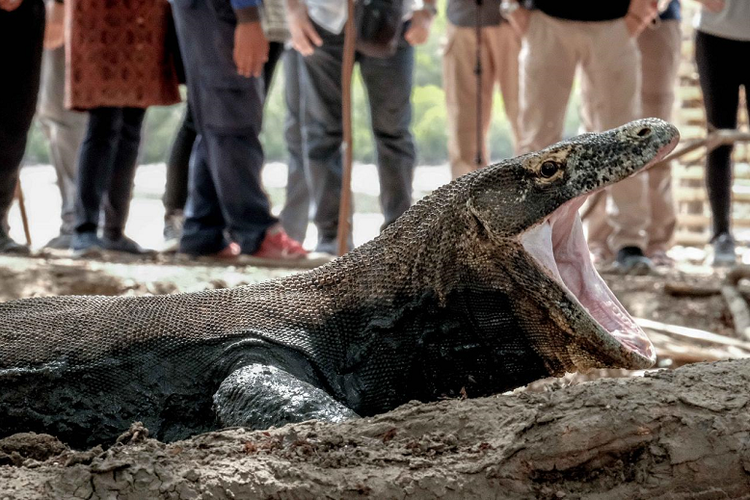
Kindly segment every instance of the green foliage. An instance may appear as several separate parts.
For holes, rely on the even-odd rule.
[[[142,139],[140,153],[140,163],[153,163],[162,162],[166,160],[169,154],[173,139],[180,127],[184,116],[185,104],[179,104],[171,106],[162,106],[152,107],[148,109],[142,134]]]

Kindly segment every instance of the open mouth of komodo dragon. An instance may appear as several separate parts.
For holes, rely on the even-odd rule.
[[[651,367],[656,359],[655,349],[648,337],[618,300],[597,271],[593,264],[578,211],[591,192],[563,204],[543,221],[524,233],[521,238],[522,246],[537,262],[545,273],[555,281],[578,306],[599,326],[596,339],[590,339],[614,362],[597,363],[590,360],[575,360],[576,368],[583,370],[596,366],[617,366],[625,368],[638,369]],[[641,171],[660,161],[676,144],[676,140],[659,152]]]

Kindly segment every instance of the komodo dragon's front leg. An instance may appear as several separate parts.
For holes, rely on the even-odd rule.
[[[213,397],[214,410],[222,427],[241,426],[260,429],[314,419],[332,422],[338,422],[358,416],[355,412],[338,402],[324,391],[291,375],[287,372],[272,366],[260,364],[252,364],[232,372],[222,383]]]

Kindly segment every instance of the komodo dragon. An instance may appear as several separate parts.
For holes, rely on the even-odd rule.
[[[60,297],[24,299],[0,304],[0,436],[22,431],[50,432],[76,448],[111,442],[134,421],[141,420],[155,437],[168,442],[217,428],[240,425],[257,429],[314,418],[333,421],[385,412],[410,400],[431,401],[444,397],[488,395],[512,389],[540,378],[593,367],[645,368],[656,359],[652,345],[592,267],[577,211],[587,195],[625,178],[662,158],[677,142],[678,132],[670,123],[646,118],[603,133],[582,135],[539,151],[495,164],[459,178],[425,197],[372,241],[315,270],[252,285],[187,294],[139,297]]]

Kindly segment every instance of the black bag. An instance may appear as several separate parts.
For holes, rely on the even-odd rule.
[[[355,4],[355,25],[357,37],[356,50],[370,57],[386,58],[395,54],[403,27],[403,0],[357,0]]]

